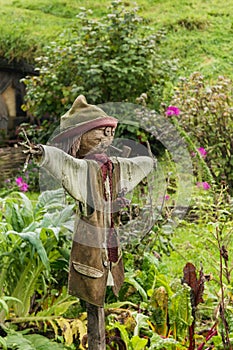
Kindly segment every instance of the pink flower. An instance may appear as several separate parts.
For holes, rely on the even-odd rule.
[[[180,113],[180,109],[178,107],[174,106],[169,106],[166,111],[167,112],[165,112],[167,116],[170,116],[177,115],[177,117]]]
[[[171,198],[170,197],[169,195],[165,195],[164,199],[167,201]]]
[[[19,178],[15,178],[17,179],[15,180],[17,185],[20,186],[22,186],[20,185],[24,182],[23,181],[22,177],[17,177]]]
[[[191,154],[192,157],[195,157],[196,155],[196,153],[192,151]]]
[[[201,147],[197,149],[202,158],[206,158],[207,154],[207,150],[206,152],[205,148]]]
[[[27,192],[28,191],[28,187],[29,187],[27,183],[23,182],[22,185],[19,186],[20,190],[23,192]]]
[[[28,191],[28,187],[29,187],[27,183],[25,182],[24,181],[22,177],[18,177],[17,179],[16,177],[16,181],[15,179],[17,185],[21,191],[25,192]]]
[[[204,189],[205,190],[209,190],[211,187],[209,183],[207,182],[197,182],[197,187],[200,188]]]

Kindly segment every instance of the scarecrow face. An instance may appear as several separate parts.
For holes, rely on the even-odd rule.
[[[91,130],[88,132],[82,135],[78,152],[79,156],[85,156],[86,154],[101,153],[105,152],[108,147],[112,142],[114,137],[115,129],[114,127],[108,126],[107,127],[103,127]]]

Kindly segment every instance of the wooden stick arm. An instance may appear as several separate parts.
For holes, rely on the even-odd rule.
[[[23,169],[23,171],[24,173],[27,169],[30,159],[30,158],[35,157],[38,161],[41,156],[42,158],[42,156],[44,152],[43,147],[40,145],[34,145],[30,143],[28,145],[28,142],[23,142],[18,144],[20,145],[26,148],[26,149],[22,151],[23,153],[27,155],[26,158]]]
[[[18,143],[22,146],[26,148],[26,149],[22,151],[23,153],[28,155],[29,154],[33,156],[42,156],[44,151],[43,152],[43,147],[40,145],[34,145],[30,143],[30,145],[29,145],[25,142],[21,142],[23,143]]]
[[[39,145],[35,145],[29,141],[28,137],[24,128],[22,128],[22,131],[24,135],[25,139],[25,141],[23,142],[19,142],[19,146],[20,145],[26,148],[27,149],[23,150],[23,153],[28,154],[41,156],[43,153],[43,147]]]
[[[25,130],[22,128],[23,133],[26,141],[25,142],[21,142],[18,144],[25,148],[22,152],[27,155],[24,165],[23,172],[25,172],[28,166],[28,164],[30,160],[30,158],[35,156],[37,158],[41,157],[43,154],[43,147],[40,145],[35,145],[32,143],[29,140]]]
[[[35,145],[29,141],[28,137],[24,128],[22,128],[22,131],[24,135],[26,141],[22,142],[19,142],[19,146],[20,145],[26,148],[27,149],[23,150],[23,153],[29,155],[36,155],[41,156],[43,153],[43,147],[39,145]]]

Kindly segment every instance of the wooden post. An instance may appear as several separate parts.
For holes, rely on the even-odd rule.
[[[106,350],[105,329],[105,319],[104,308],[102,307],[98,307],[94,305],[87,303],[86,302],[87,312],[87,316],[88,322],[87,326],[88,336],[88,350]]]

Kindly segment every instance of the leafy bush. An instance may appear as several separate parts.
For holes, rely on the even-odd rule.
[[[134,344],[137,339],[141,345],[138,349],[143,349],[146,344],[146,349],[169,348],[172,349],[175,344],[177,349],[183,349],[183,346],[187,344],[188,329],[193,320],[190,297],[190,289],[188,285],[182,284],[180,280],[176,279],[169,280],[167,266],[157,259],[154,252],[146,252],[138,254],[134,251],[133,253],[126,252],[124,255],[125,267],[126,271],[125,276],[125,282],[119,296],[121,301],[106,306],[107,311],[110,307],[112,311],[107,318],[107,334],[109,338],[115,339],[116,344],[120,337],[127,345],[129,349],[135,349]],[[130,305],[130,309],[125,309],[121,308],[126,304]]]
[[[18,324],[20,329],[25,328],[29,323],[34,325],[34,332],[46,334],[52,331],[54,337],[69,346],[80,339],[86,331],[86,317],[73,319],[73,311],[76,317],[82,310],[77,299],[68,295],[66,286],[68,277],[69,253],[73,228],[73,205],[65,203],[63,189],[42,192],[35,204],[22,192],[13,192],[0,200],[0,268],[1,272],[0,281],[0,325],[7,321],[7,327],[4,327],[5,337],[0,340],[1,345],[10,347],[14,341],[15,349],[39,349],[38,343],[43,343],[44,348],[67,348],[61,345],[50,343],[48,339],[39,335],[34,337],[30,334],[26,335],[18,331],[12,330],[12,324]],[[27,328],[27,333],[31,331]]]
[[[67,278],[68,259],[67,246],[71,236],[70,228],[73,211],[73,205],[63,205],[61,202],[63,194],[58,191],[52,191],[51,193],[45,192],[41,195],[35,207],[25,194],[15,191],[0,201],[1,212],[0,235],[1,249],[0,265],[1,269],[0,288],[1,295],[9,295],[20,300],[22,302],[14,304],[14,312],[16,316],[27,316],[29,312],[33,312],[33,308],[38,306],[32,305],[31,298],[36,295],[46,294],[50,289],[57,288],[58,293],[64,283],[62,275]]]
[[[151,35],[152,29],[145,25],[145,20],[137,15],[137,8],[127,8],[119,1],[113,1],[106,15],[99,20],[89,18],[89,12],[84,9],[77,17],[77,25],[70,28],[69,39],[66,32],[44,49],[44,55],[36,59],[38,67],[39,75],[23,80],[27,86],[26,109],[39,118],[48,117],[57,119],[79,94],[85,94],[89,103],[100,103],[112,101],[133,101],[144,92],[151,92],[151,96],[155,94],[158,101],[161,97],[163,88],[169,80],[173,78],[174,63],[162,59],[159,54],[159,45],[163,35],[163,31]]]
[[[208,151],[205,160],[213,176],[218,184],[223,182],[227,183],[231,192],[233,187],[233,146],[232,139],[233,117],[233,105],[232,84],[231,80],[220,76],[215,83],[208,83],[200,73],[194,73],[188,78],[181,78],[171,103],[179,107],[181,111],[179,121],[181,125],[199,147],[203,147]]]

